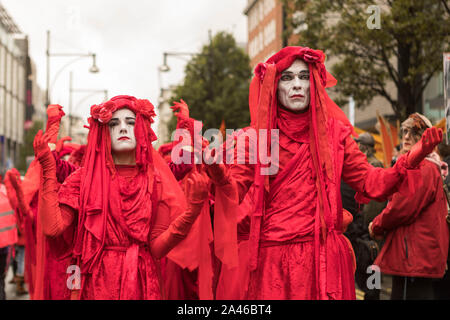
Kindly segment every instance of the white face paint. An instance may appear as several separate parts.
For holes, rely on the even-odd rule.
[[[125,152],[134,150],[136,147],[136,141],[134,132],[135,120],[136,116],[130,109],[124,108],[120,109],[113,113],[112,117],[108,124],[111,138],[111,148],[113,152]]]
[[[291,66],[282,72],[278,85],[278,99],[280,104],[291,111],[298,112],[306,110],[310,102],[310,92],[309,67],[303,60],[298,59],[293,62]]]

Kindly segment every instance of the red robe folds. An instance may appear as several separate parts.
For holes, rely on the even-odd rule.
[[[377,200],[384,200],[395,191],[406,174],[404,157],[400,159],[394,168],[384,169],[371,167],[351,137],[353,130],[345,115],[326,94],[325,87],[334,85],[336,81],[325,69],[323,52],[300,47],[287,47],[256,68],[250,91],[250,111],[252,119],[251,127],[255,129],[279,129],[279,171],[273,176],[263,176],[260,170],[265,165],[233,164],[228,171],[228,184],[217,187],[216,194],[237,192],[241,202],[251,185],[255,184],[255,206],[252,211],[249,244],[249,264],[250,276],[247,299],[355,299],[354,276],[354,257],[349,241],[343,236],[344,222],[340,191],[341,178],[362,196]],[[281,72],[290,66],[295,59],[302,59],[309,65],[311,102],[308,111],[302,114],[294,114],[279,106],[276,91]],[[244,155],[235,153],[235,164],[239,156],[249,160],[250,154],[258,154],[254,148],[259,144],[252,140]],[[273,158],[270,165],[277,165]],[[260,143],[259,148],[266,147]]]

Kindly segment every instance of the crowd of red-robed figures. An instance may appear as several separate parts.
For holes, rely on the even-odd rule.
[[[17,242],[18,230],[25,243],[25,274],[31,299],[355,299],[355,258],[352,247],[343,233],[353,217],[342,208],[339,187],[342,179],[356,191],[359,200],[385,200],[394,193],[414,194],[415,183],[420,180],[420,173],[414,170],[442,139],[442,132],[430,127],[411,152],[399,158],[394,167],[386,169],[372,167],[351,136],[355,131],[342,111],[328,96],[325,89],[336,84],[336,79],[325,70],[323,51],[300,47],[287,47],[257,66],[250,88],[249,101],[252,129],[279,129],[279,172],[269,177],[259,171],[264,165],[238,164],[234,166],[174,163],[170,156],[181,140],[161,146],[157,153],[150,144],[157,139],[151,128],[154,109],[150,102],[127,96],[119,96],[90,109],[88,145],[80,146],[68,142],[69,138],[57,139],[61,118],[65,115],[60,105],[50,105],[47,110],[48,119],[45,134],[37,133],[34,143],[36,159],[30,165],[23,179],[15,168],[5,173],[2,213],[14,209],[18,228],[2,234],[0,248]],[[311,103],[307,112],[294,113],[279,106],[276,93],[281,74],[299,59],[308,65]],[[120,166],[113,162],[108,121],[119,108],[128,108],[135,114],[136,166]],[[192,139],[197,139],[187,105],[182,101],[173,106],[178,128],[188,130]],[[443,253],[448,249],[448,228],[445,222],[445,200],[440,198],[440,221]],[[225,143],[224,152],[234,147],[235,136]],[[194,144],[206,148],[208,143],[200,136]],[[246,161],[254,150],[246,149],[243,155]],[[47,141],[55,146],[50,156]],[[148,249],[157,242],[159,250]],[[195,153],[181,149],[192,158]]]
[[[43,233],[39,202],[39,192],[42,187],[41,165],[36,159],[31,162],[23,178],[16,168],[6,171],[0,191],[0,211],[4,213],[15,212],[2,221],[1,227],[15,225],[15,227],[3,232],[0,241],[0,247],[20,245],[25,247],[25,279],[30,297],[36,300],[45,299],[58,300],[77,299],[79,269],[75,266],[70,252],[73,239],[72,229],[55,238],[48,237]],[[234,234],[226,234],[227,225],[225,216],[220,217],[222,236],[213,244],[214,213],[208,205],[208,210],[203,213],[193,228],[194,240],[182,253],[174,253],[179,256],[191,257],[187,259],[174,257],[172,261],[166,257],[160,260],[160,269],[161,291],[165,299],[237,299],[243,295],[240,277],[245,277],[245,273],[233,271],[233,276],[236,280],[234,284],[224,282],[219,276],[230,271],[222,261],[231,260],[230,255],[225,248],[228,237]],[[64,113],[60,105],[49,105],[47,112],[48,119],[45,132],[57,166],[56,176],[60,186],[68,176],[81,166],[87,146],[70,142],[72,137],[63,137],[58,140],[59,126]],[[158,150],[160,156],[165,160],[173,175],[184,189],[189,173],[196,170],[192,152],[186,152],[192,158],[190,163],[175,164],[171,160],[171,151],[181,141],[162,144]],[[193,137],[194,119],[189,118],[188,106],[181,100],[172,107],[178,119],[177,127],[189,130]],[[251,198],[247,197],[246,201],[242,203],[238,219],[244,219],[251,207]],[[210,194],[207,204],[214,205],[214,195]],[[245,259],[245,250],[240,250],[243,255],[239,259]],[[206,139],[201,142],[203,149],[207,144]],[[221,212],[226,215],[225,210]],[[216,254],[217,250],[222,251]]]

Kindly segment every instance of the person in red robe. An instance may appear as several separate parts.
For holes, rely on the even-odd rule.
[[[50,237],[58,236],[70,227],[74,230],[74,240],[72,252],[74,275],[66,281],[72,292],[72,299],[162,299],[159,259],[167,255],[176,254],[177,248],[188,244],[190,228],[203,209],[207,193],[206,178],[200,174],[191,175],[186,198],[167,165],[150,144],[157,139],[150,126],[155,115],[153,105],[147,100],[142,100],[129,96],[117,96],[102,104],[91,106],[88,141],[82,167],[70,175],[56,193],[56,164],[47,144],[48,138],[40,131],[36,136],[34,143],[35,154],[43,169],[42,194],[40,203],[41,221],[44,233]],[[191,257],[180,257],[187,260]]]
[[[235,149],[234,163],[228,166],[217,163],[209,165],[207,171],[216,186],[216,198],[220,193],[231,196],[225,206],[235,206],[233,194],[238,194],[238,202],[242,202],[249,188],[254,185],[254,207],[251,213],[249,236],[249,255],[248,260],[249,278],[247,299],[355,299],[354,274],[354,255],[349,241],[343,234],[345,220],[340,195],[341,178],[356,191],[358,200],[363,201],[370,199],[381,201],[398,190],[401,185],[410,181],[417,165],[442,138],[442,131],[432,128],[424,134],[426,141],[420,146],[399,159],[393,168],[384,169],[371,166],[352,138],[353,128],[343,112],[329,97],[324,88],[336,85],[336,81],[326,70],[324,65],[325,57],[322,51],[303,47],[286,47],[256,67],[249,94],[251,124],[245,131],[257,130],[259,134],[255,135],[248,134],[249,143],[244,150]],[[267,154],[273,155],[269,162],[261,157],[260,149],[265,149],[266,144],[269,150]],[[270,136],[276,136],[277,131],[272,129],[279,129],[279,143],[271,144]],[[254,155],[258,156],[256,164],[249,164],[249,160]],[[266,140],[261,133],[260,129],[267,129]],[[245,164],[237,163],[238,158],[247,159]],[[274,156],[279,146],[279,159]],[[414,189],[414,185],[409,183],[409,190]]]

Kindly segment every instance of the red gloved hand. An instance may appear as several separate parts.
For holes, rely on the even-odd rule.
[[[204,202],[208,197],[208,180],[207,176],[203,174],[196,171],[193,171],[187,180],[186,196],[189,204],[194,205],[202,204],[202,206]]]
[[[206,169],[206,171],[208,175],[215,184],[220,186],[225,184],[228,182],[227,173],[227,168],[223,163],[221,164],[216,163],[215,154],[215,150],[212,151],[214,152],[209,153],[205,153],[204,157],[205,162],[204,165]]]
[[[7,174],[9,177],[10,182],[11,180],[11,184],[17,192],[21,184],[20,173],[16,170],[18,169],[13,168],[7,172]]]
[[[173,111],[175,116],[179,117],[179,116],[187,118],[189,118],[189,110],[188,106],[182,98],[180,101],[181,102],[174,102],[174,105],[170,107]]]
[[[434,127],[430,128],[427,128],[422,136],[421,140],[418,141],[411,149],[408,156],[407,161],[407,165],[409,168],[413,168],[417,167],[422,160],[430,153],[431,153],[438,144],[442,141],[443,135],[442,129],[438,129]]]
[[[48,106],[47,110],[47,114],[48,118],[52,118],[56,117],[60,118],[65,115],[64,111],[62,109],[64,108],[60,105],[54,104],[52,104]]]
[[[62,110],[62,106],[55,104],[53,104],[48,106],[47,111],[47,117],[48,117],[46,129],[46,134],[49,138],[49,142],[54,143],[56,143],[59,130],[60,121],[61,119],[65,114]]]
[[[44,170],[44,172],[48,170],[55,170],[55,176],[56,174],[56,162],[48,146],[49,138],[46,134],[43,134],[42,130],[39,130],[34,139],[33,144],[36,160],[37,158],[41,165]]]
[[[155,240],[151,242],[151,248],[152,254],[155,258],[159,259],[163,257],[182,240],[186,238],[192,226],[204,207],[206,199],[208,198],[208,179],[204,174],[197,172],[192,172],[187,181],[186,195],[188,202],[188,206],[187,211],[177,217],[162,234],[158,236]]]
[[[56,142],[56,146],[55,151],[59,154],[62,150],[64,146],[64,144],[66,141],[70,141],[73,139],[69,136],[67,136],[62,138]]]

